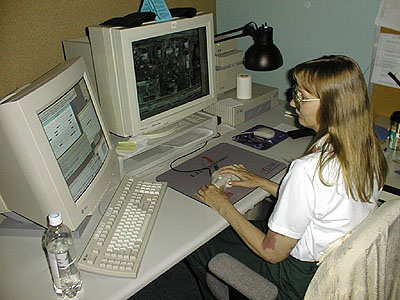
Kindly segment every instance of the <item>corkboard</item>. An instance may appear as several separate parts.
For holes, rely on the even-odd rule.
[[[377,84],[374,83],[372,93],[372,102],[375,115],[389,117],[392,113],[394,111],[400,110],[400,89],[395,88]],[[381,33],[400,34],[400,32],[386,28],[382,27]]]
[[[19,87],[34,80],[63,61],[62,41],[68,39],[84,36],[86,26],[97,24],[113,17],[122,16],[139,10],[141,0],[74,0],[70,1],[62,0],[19,1],[11,0],[0,0],[0,7],[0,99]],[[216,0],[205,0],[201,1],[189,0],[165,0],[168,8],[181,7],[195,7],[198,11],[216,13]]]

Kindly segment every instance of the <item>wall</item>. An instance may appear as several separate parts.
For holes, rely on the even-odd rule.
[[[288,70],[297,64],[306,60],[329,54],[342,54],[347,55],[357,60],[365,74],[365,78],[369,81],[369,73],[372,56],[375,31],[374,24],[379,5],[379,0],[312,0],[308,1],[292,0],[216,0],[217,10],[217,33],[240,27],[252,21],[260,25],[266,22],[274,28],[274,41],[281,51],[284,59],[284,65],[280,69],[270,72],[249,72],[253,77],[255,82],[262,83],[280,88],[280,98],[285,100],[285,92],[290,86],[287,76]],[[252,38],[246,37],[239,40],[238,44],[241,49],[246,49],[250,44]]]
[[[63,61],[62,41],[67,39],[84,36],[86,26],[97,24],[111,18],[125,15],[129,13],[138,11],[141,1],[137,0],[56,0],[42,0],[38,1],[32,0],[17,1],[13,0],[0,0],[0,7],[0,98],[6,95],[25,84],[34,80]],[[199,11],[215,13],[216,8],[215,0],[205,0],[201,1],[189,0],[166,0],[167,7],[194,7]]]

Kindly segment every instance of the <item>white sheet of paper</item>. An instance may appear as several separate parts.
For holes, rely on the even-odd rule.
[[[381,0],[379,9],[375,23],[377,26],[381,26],[393,29],[399,31],[400,31],[400,1],[398,0]]]
[[[371,81],[374,83],[392,87],[396,88],[400,88],[392,78],[388,74],[388,72],[392,72],[397,78],[400,78],[400,35],[395,34],[391,34],[381,33],[380,36],[378,48],[376,56],[375,64]]]

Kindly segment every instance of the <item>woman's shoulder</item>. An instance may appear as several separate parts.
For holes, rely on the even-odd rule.
[[[294,160],[292,163],[292,165],[294,165],[298,167],[310,167],[310,165],[315,166],[318,162],[321,154],[318,152],[313,153],[307,154]]]
[[[317,169],[319,159],[319,155],[314,153],[310,154],[308,154],[299,158],[296,159],[291,162],[289,170],[291,177],[295,176],[296,178],[301,177],[307,177],[311,178],[314,177],[316,169]]]
[[[315,178],[315,174],[319,172],[320,165],[321,161],[321,157],[322,153],[320,151],[316,151],[316,152],[305,155],[295,160],[291,163],[290,170],[299,174],[303,174],[310,177]],[[340,176],[341,172],[340,164],[336,158],[327,161],[327,163],[323,166],[322,170],[323,178],[328,182],[337,182]]]

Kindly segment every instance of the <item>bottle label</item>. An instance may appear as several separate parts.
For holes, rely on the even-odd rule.
[[[59,272],[58,267],[57,257],[55,254],[48,252],[48,256],[49,264],[53,280],[54,286],[56,288],[60,290],[62,289],[61,285]]]
[[[62,290],[62,287],[60,279],[60,275],[59,270],[64,270],[68,268],[73,264],[75,263],[76,258],[75,258],[73,253],[66,252],[64,253],[57,254],[48,252],[48,256],[49,262],[50,267],[54,285],[57,293],[57,290]]]

